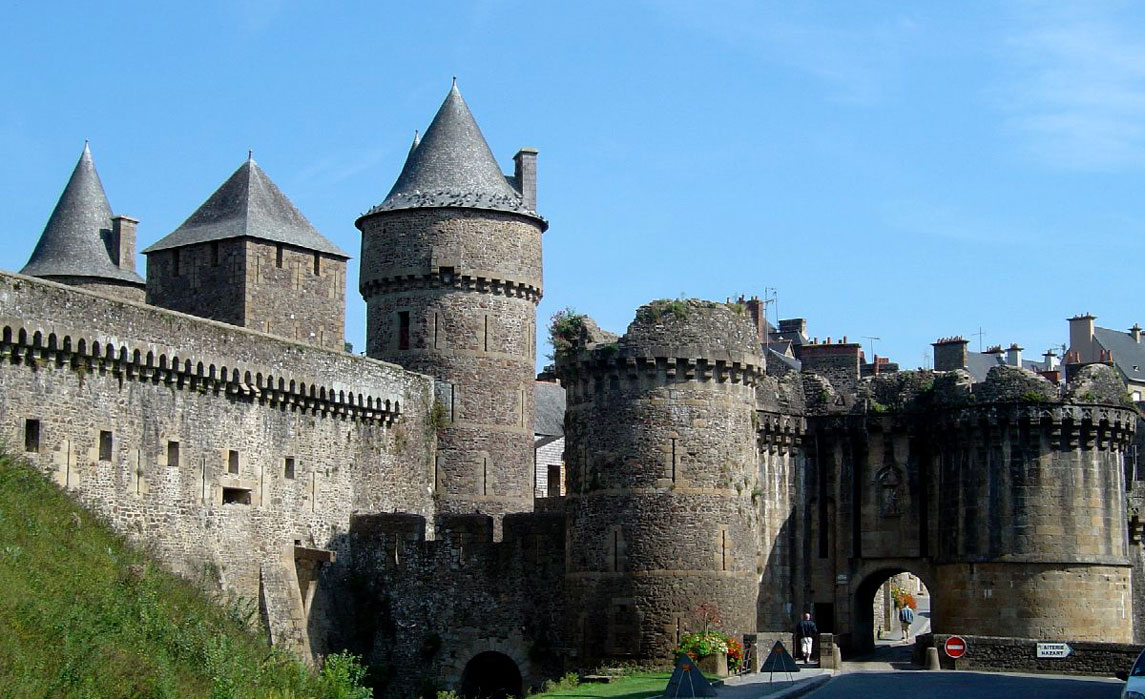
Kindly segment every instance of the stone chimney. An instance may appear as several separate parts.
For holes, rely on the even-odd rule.
[[[522,196],[524,206],[531,211],[536,211],[536,161],[538,150],[531,148],[521,148],[514,157],[515,164],[514,177],[516,185]]]
[[[754,296],[745,301],[741,295],[739,303],[743,303],[757,330],[757,341],[763,343],[766,332],[766,319],[764,316],[763,304],[758,297]]]
[[[779,325],[778,329],[780,333],[786,334],[790,333],[792,334],[805,335],[806,331],[806,320],[802,318],[779,319]]]
[[[959,336],[947,338],[941,338],[936,342],[932,344],[934,356],[934,369],[939,372],[967,368],[967,349],[968,341]]]
[[[1129,333],[1135,343],[1140,344],[1141,340],[1141,327],[1135,322],[1134,326],[1129,329]]]
[[[1059,365],[1057,357],[1053,349],[1048,349],[1043,355],[1045,370],[1050,371],[1057,369]]]
[[[1016,343],[1012,343],[1006,352],[1007,356],[1006,361],[1007,365],[1017,367],[1022,367],[1022,362],[1021,353],[1023,348],[1019,347]]]
[[[1088,313],[1068,318],[1069,324],[1070,350],[1077,353],[1077,363],[1089,363],[1099,361],[1095,351],[1095,344],[1093,340],[1095,316]]]
[[[112,220],[112,229],[109,236],[108,245],[109,254],[113,263],[121,269],[130,272],[135,272],[136,233],[138,220],[125,216],[114,216]]]

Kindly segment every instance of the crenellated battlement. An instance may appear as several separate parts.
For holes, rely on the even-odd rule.
[[[569,404],[592,399],[599,393],[617,390],[660,388],[686,382],[728,384],[754,387],[764,374],[764,368],[757,358],[744,353],[728,351],[706,351],[702,348],[687,347],[640,348],[636,350],[611,344],[577,352],[574,356],[562,358],[562,370]]]
[[[807,419],[800,415],[792,415],[762,411],[757,411],[758,428],[757,433],[757,442],[761,451],[766,451],[773,454],[786,455],[801,447],[807,430]]]
[[[364,546],[360,549],[379,557],[371,564],[389,570],[404,568],[411,560],[417,560],[419,564],[437,566],[443,570],[484,562],[506,564],[507,559],[523,558],[533,564],[540,558],[559,564],[563,556],[565,526],[563,513],[511,513],[503,516],[503,540],[496,541],[494,535],[494,516],[479,514],[454,514],[440,513],[434,516],[434,538],[427,538],[427,521],[424,516],[407,513],[356,514],[351,520],[351,531]],[[368,567],[370,563],[363,561],[359,564]]]
[[[953,409],[938,415],[936,421],[938,432],[947,434],[949,439],[962,440],[967,433],[984,430],[1011,430],[1023,432],[1038,440],[1043,433],[1048,433],[1052,443],[1060,450],[1084,449],[1123,450],[1130,446],[1136,433],[1138,415],[1134,409],[1111,405],[1070,403],[1036,404],[994,403]]]
[[[8,314],[0,317],[0,357],[13,364],[36,368],[39,362],[49,362],[81,372],[109,373],[123,381],[162,383],[175,389],[214,393],[288,410],[338,416],[357,421],[391,423],[402,413],[402,397],[383,388],[402,369],[350,354],[287,341],[257,332],[133,302],[107,300],[76,288],[0,272],[0,288]],[[99,314],[114,315],[118,322],[114,326],[90,324],[86,309]],[[305,373],[284,370],[288,366],[314,369]],[[346,384],[346,375],[361,379],[361,384]],[[104,331],[104,327],[123,327],[117,334]]]
[[[491,294],[499,296],[522,298],[530,301],[535,304],[541,300],[542,291],[539,287],[529,282],[498,277],[495,272],[453,272],[451,268],[434,269],[427,273],[412,272],[408,274],[383,276],[361,281],[360,288],[362,295],[367,298],[377,294],[382,294],[429,290],[440,291],[449,290]]]

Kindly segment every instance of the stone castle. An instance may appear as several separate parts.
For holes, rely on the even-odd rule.
[[[384,200],[355,221],[362,234],[360,290],[367,304],[366,357],[344,351],[345,253],[320,234],[250,158],[175,231],[146,248],[146,282],[134,271],[136,220],[114,215],[86,147],[22,274],[0,273],[0,424],[4,441],[132,539],[150,546],[172,568],[217,590],[255,600],[271,640],[312,658],[342,648],[363,654],[386,694],[411,697],[436,685],[471,692],[497,687],[517,693],[565,670],[617,659],[660,661],[693,625],[697,605],[714,605],[724,631],[743,634],[783,633],[806,610],[846,653],[873,646],[872,598],[887,576],[907,571],[921,578],[932,593],[934,632],[1121,644],[1145,639],[1143,556],[1127,503],[1126,456],[1136,441],[1138,413],[1110,361],[1074,362],[1060,385],[1018,365],[998,364],[979,380],[963,369],[905,372],[884,363],[865,364],[856,343],[807,343],[801,320],[770,326],[758,302],[655,301],[640,308],[622,337],[603,332],[588,318],[566,314],[552,329],[558,378],[567,392],[563,484],[536,498],[534,411],[537,305],[543,292],[540,241],[549,224],[536,212],[536,150],[520,149],[512,176],[503,174],[455,84]],[[935,352],[965,351],[965,341],[940,341]]]

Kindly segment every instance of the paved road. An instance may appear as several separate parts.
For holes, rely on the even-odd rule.
[[[862,672],[837,675],[823,686],[807,696],[817,699],[832,699],[836,697],[889,697],[895,699],[907,697],[926,697],[930,699],[1009,699],[1015,697],[1035,697],[1039,699],[1117,699],[1123,684],[1119,681],[1089,678],[1040,676],[943,671],[939,672]]]

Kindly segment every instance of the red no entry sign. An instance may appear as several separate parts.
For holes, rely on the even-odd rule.
[[[965,654],[967,646],[963,638],[956,636],[951,636],[944,642],[944,649],[947,656],[954,659],[962,657]]]

